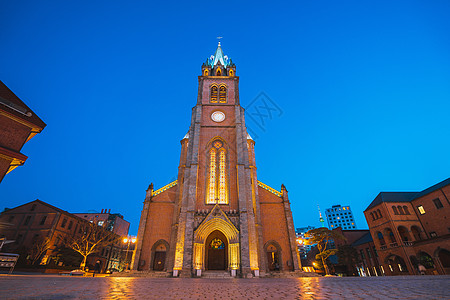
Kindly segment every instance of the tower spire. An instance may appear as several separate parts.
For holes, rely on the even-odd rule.
[[[321,227],[325,227],[324,222],[324,220],[320,210],[319,204],[316,206],[318,206],[319,216],[319,222],[321,223]]]

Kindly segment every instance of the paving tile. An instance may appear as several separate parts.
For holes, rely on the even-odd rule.
[[[252,279],[204,278],[160,278],[106,277],[75,277],[43,275],[0,275],[0,299],[271,299],[408,299],[450,299],[450,276],[421,276],[375,277],[361,278],[357,277],[309,278],[256,278]]]

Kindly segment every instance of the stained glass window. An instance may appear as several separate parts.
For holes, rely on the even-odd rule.
[[[225,161],[225,151],[223,148],[219,153],[219,200],[218,204],[225,204],[227,203],[226,198],[226,182]]]
[[[225,247],[225,243],[224,245],[223,241],[218,238],[216,238],[212,240],[210,244],[210,248],[213,249],[217,250],[222,249],[226,248]]]
[[[215,198],[216,192],[216,151],[213,147],[210,152],[210,164],[209,185],[209,193],[207,203],[209,204],[213,204],[217,201],[215,201],[216,197]]]
[[[209,158],[208,191],[206,203],[208,204],[228,204],[227,192],[226,157],[226,151],[223,147],[223,142],[218,140],[212,143],[212,147],[210,151]]]

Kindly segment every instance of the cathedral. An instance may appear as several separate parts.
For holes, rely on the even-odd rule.
[[[198,93],[197,102],[193,108],[189,130],[181,141],[181,152],[177,180],[155,191],[152,183],[148,188],[141,215],[136,246],[133,256],[132,269],[139,271],[163,271],[182,277],[201,276],[212,270],[220,270],[229,272],[230,276],[251,277],[263,276],[269,272],[284,272],[301,270],[291,209],[287,190],[283,184],[280,191],[269,186],[258,180],[255,159],[255,142],[248,133],[245,125],[244,110],[240,105],[239,92],[239,78],[236,74],[236,66],[223,52],[219,41],[218,49],[202,66],[202,74],[198,78]]]

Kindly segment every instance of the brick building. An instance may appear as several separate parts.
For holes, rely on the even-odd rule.
[[[382,276],[384,275],[376,248],[371,235],[368,230],[363,236],[352,243],[352,245],[356,250],[359,257],[359,261],[355,266],[358,272],[359,276]]]
[[[155,191],[152,185],[148,188],[141,216],[136,248],[132,262],[134,270],[165,270],[174,274],[184,276],[201,275],[202,271],[213,270],[229,271],[231,275],[256,276],[269,271],[292,271],[300,269],[299,255],[296,245],[295,230],[287,190],[282,184],[280,192],[258,181],[255,160],[255,142],[247,132],[244,116],[244,110],[239,103],[239,78],[236,74],[236,67],[228,57],[224,55],[219,42],[218,50],[202,65],[202,75],[197,78],[199,82],[197,103],[192,110],[191,124],[188,132],[181,142],[181,153],[177,180]]]
[[[410,274],[418,274],[419,265],[425,266],[427,274],[450,274],[450,183],[450,178],[420,192],[381,192],[372,202],[364,212],[379,258],[381,271],[387,275]]]
[[[18,166],[23,165],[28,157],[20,152],[24,144],[45,128],[46,124],[20,99],[0,80],[0,182],[3,180],[4,176]]]
[[[33,244],[38,242],[45,238],[48,238],[50,247],[40,257],[38,263],[41,265],[51,265],[58,264],[57,259],[58,250],[62,247],[64,239],[68,236],[73,236],[80,233],[81,226],[88,221],[75,215],[44,202],[39,199],[11,209],[7,209],[0,214],[0,221],[3,225],[0,229],[0,237],[4,237],[15,242],[7,244],[3,247],[3,251],[14,253],[26,254],[33,248]],[[101,260],[103,270],[111,268],[118,269],[123,246],[120,241],[115,244],[110,245],[102,248],[99,253],[93,254],[88,257],[87,266],[93,266],[96,260]]]

